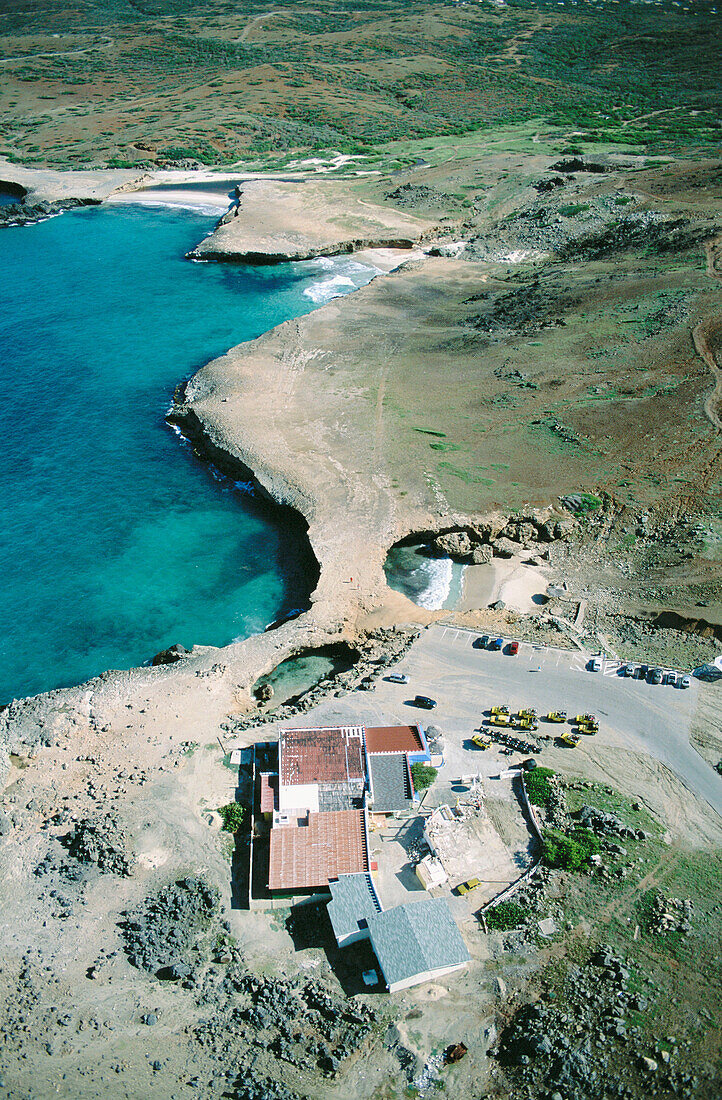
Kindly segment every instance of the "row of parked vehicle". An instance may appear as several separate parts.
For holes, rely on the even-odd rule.
[[[688,688],[692,685],[690,676],[673,670],[667,670],[645,664],[624,663],[617,669],[618,675],[625,678],[640,679],[654,685],[666,684],[672,686],[683,688]],[[588,666],[590,671],[597,672],[602,670],[603,664],[601,656],[596,656],[591,658]]]
[[[502,651],[509,655],[517,655],[519,648],[519,641],[510,641],[505,647],[505,640],[501,636],[494,639],[484,634],[483,636],[476,638],[472,644],[472,648],[483,649],[487,649],[491,651]]]

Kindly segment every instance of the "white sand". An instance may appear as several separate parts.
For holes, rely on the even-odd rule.
[[[538,567],[527,565],[521,557],[517,556],[510,559],[497,559],[486,565],[470,565],[465,568],[462,597],[457,610],[468,611],[484,608],[501,599],[509,609],[524,613],[539,610],[541,604],[534,601],[533,596],[541,596],[546,593],[547,579]]]

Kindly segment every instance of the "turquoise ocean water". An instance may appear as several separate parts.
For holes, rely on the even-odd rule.
[[[0,584],[2,588],[2,630],[0,634],[0,700],[76,683],[109,668],[131,668],[174,642],[220,645],[262,630],[272,621],[307,603],[316,572],[300,523],[202,464],[163,421],[176,385],[223,351],[368,280],[374,271],[346,259],[268,268],[192,263],[183,257],[213,226],[214,217],[167,207],[124,206],[74,211],[30,227],[0,232],[0,394],[5,426],[0,458]]]

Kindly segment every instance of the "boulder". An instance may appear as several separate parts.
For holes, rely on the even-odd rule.
[[[505,537],[501,537],[494,540],[491,545],[495,556],[506,558],[510,558],[518,551],[519,547],[509,539]]]
[[[487,564],[491,562],[493,558],[493,551],[490,545],[479,545],[474,547],[471,556],[471,562],[474,564]]]
[[[157,666],[175,663],[190,655],[191,651],[181,644],[177,643],[166,649],[158,653],[153,657],[151,662],[152,666]]]
[[[437,537],[433,543],[434,549],[440,553],[446,554],[456,560],[466,561],[473,555],[474,545],[468,531],[452,531]]]

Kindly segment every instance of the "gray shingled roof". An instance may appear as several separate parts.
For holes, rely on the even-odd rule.
[[[369,917],[380,912],[381,906],[374,889],[370,876],[362,873],[340,875],[338,880],[328,882],[332,897],[327,904],[327,910],[337,941],[348,935],[358,933],[362,922],[366,922]]]
[[[408,766],[405,754],[401,753],[371,755],[368,758],[373,799],[372,808],[374,812],[392,812],[408,810],[413,806],[413,801],[408,774]]]
[[[453,919],[445,898],[425,900],[396,907],[368,917],[367,921],[372,945],[388,986],[427,971],[456,966],[469,961],[470,957],[458,928]]]

